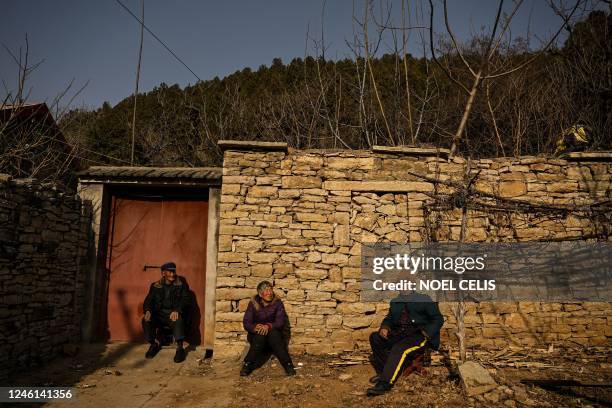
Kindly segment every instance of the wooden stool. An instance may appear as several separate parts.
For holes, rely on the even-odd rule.
[[[412,361],[404,370],[402,376],[406,377],[415,372],[420,375],[423,376],[427,376],[428,374],[427,370],[423,367],[423,363],[424,357],[423,355],[420,355],[415,358]]]

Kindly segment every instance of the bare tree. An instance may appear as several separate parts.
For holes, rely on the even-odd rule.
[[[482,52],[474,57],[472,63],[466,57],[449,23],[447,0],[443,0],[444,20],[446,31],[450,38],[455,53],[458,58],[471,77],[471,85],[467,86],[456,77],[449,66],[444,66],[437,57],[435,52],[433,23],[434,11],[433,0],[429,0],[430,10],[430,49],[432,58],[452,83],[465,92],[468,98],[465,104],[461,120],[452,139],[451,150],[451,157],[455,154],[458,145],[464,132],[479,89],[482,83],[498,79],[517,71],[532,63],[544,53],[554,43],[565,26],[582,1],[578,0],[556,32],[544,46],[528,59],[515,65],[508,64],[494,71],[491,62],[508,32],[512,20],[523,3],[523,0],[514,1],[514,6],[504,22],[500,24],[504,0],[499,0],[496,15],[489,34],[486,39]],[[500,33],[497,32],[501,25]]]
[[[18,67],[17,83],[14,90],[3,80],[5,95],[0,103],[0,171],[19,177],[33,177],[45,182],[54,182],[73,186],[74,178],[72,173],[82,146],[68,143],[61,133],[52,114],[55,110],[55,117],[60,118],[65,114],[67,107],[61,107],[73,84],[74,80],[52,100],[52,105],[27,103],[32,90],[27,88],[28,80],[32,73],[42,64],[43,60],[30,65],[29,58],[29,42],[26,34],[24,47],[19,49],[18,53],[14,53],[3,43],[3,47]],[[67,103],[68,106],[85,87],[87,83],[74,93]]]

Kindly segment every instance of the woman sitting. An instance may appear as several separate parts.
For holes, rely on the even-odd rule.
[[[268,357],[270,351],[276,356],[288,376],[296,374],[282,331],[287,319],[283,303],[274,293],[272,283],[263,280],[257,287],[257,295],[252,298],[249,303],[243,319],[243,326],[248,333],[247,337],[250,347],[242,368],[240,372],[240,376],[248,376],[255,369],[264,364]]]

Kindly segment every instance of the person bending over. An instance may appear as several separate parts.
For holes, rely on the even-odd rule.
[[[250,347],[242,368],[240,372],[240,376],[248,376],[255,369],[259,367],[266,361],[270,351],[276,356],[288,376],[296,374],[282,331],[287,319],[283,303],[274,293],[272,284],[266,280],[257,285],[257,294],[250,300],[243,318],[243,326],[248,333],[247,337]]]
[[[424,354],[426,347],[437,349],[439,345],[440,330],[444,321],[437,304],[427,295],[412,293],[408,295],[402,294],[391,300],[389,311],[378,332],[372,333],[370,337],[372,352],[370,360],[376,371],[376,375],[369,380],[376,385],[367,390],[367,396],[373,396],[382,395],[391,389],[405,368],[418,356]]]
[[[175,263],[169,262],[161,266],[162,278],[151,285],[143,306],[144,314],[142,325],[146,340],[151,344],[145,356],[149,359],[154,357],[162,347],[157,338],[157,330],[168,326],[172,331],[177,346],[173,362],[179,363],[185,360],[186,354],[183,345],[186,330],[185,325],[186,314],[189,306],[189,288],[184,278],[177,276]]]

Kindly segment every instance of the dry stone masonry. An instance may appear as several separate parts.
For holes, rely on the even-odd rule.
[[[21,367],[36,365],[60,353],[66,344],[79,342],[80,336],[80,323],[84,289],[84,259],[88,243],[89,212],[74,195],[68,195],[50,186],[41,185],[31,179],[19,179],[11,180],[10,176],[0,174],[0,380],[5,381],[11,372]]]
[[[571,161],[541,157],[485,159],[470,161],[457,157],[449,161],[442,149],[375,148],[371,151],[289,150],[281,144],[249,143],[225,145],[221,195],[216,312],[216,348],[240,351],[246,343],[241,319],[258,282],[264,279],[273,280],[277,291],[284,300],[290,320],[292,333],[290,347],[293,352],[321,353],[366,347],[369,334],[378,327],[388,308],[388,304],[360,302],[361,244],[380,242],[457,241],[461,230],[461,200],[479,197],[479,206],[467,211],[467,242],[518,242],[538,240],[597,239],[609,236],[610,219],[583,209],[592,204],[611,199],[611,161]],[[608,345],[612,334],[612,312],[608,303],[554,303],[522,302],[469,304],[465,321],[469,346],[541,345],[570,341],[585,345]],[[444,327],[443,342],[451,340],[455,324],[448,304],[440,304],[447,321]],[[467,195],[461,186],[471,179],[472,191]],[[497,211],[487,210],[486,205],[495,207]]]

